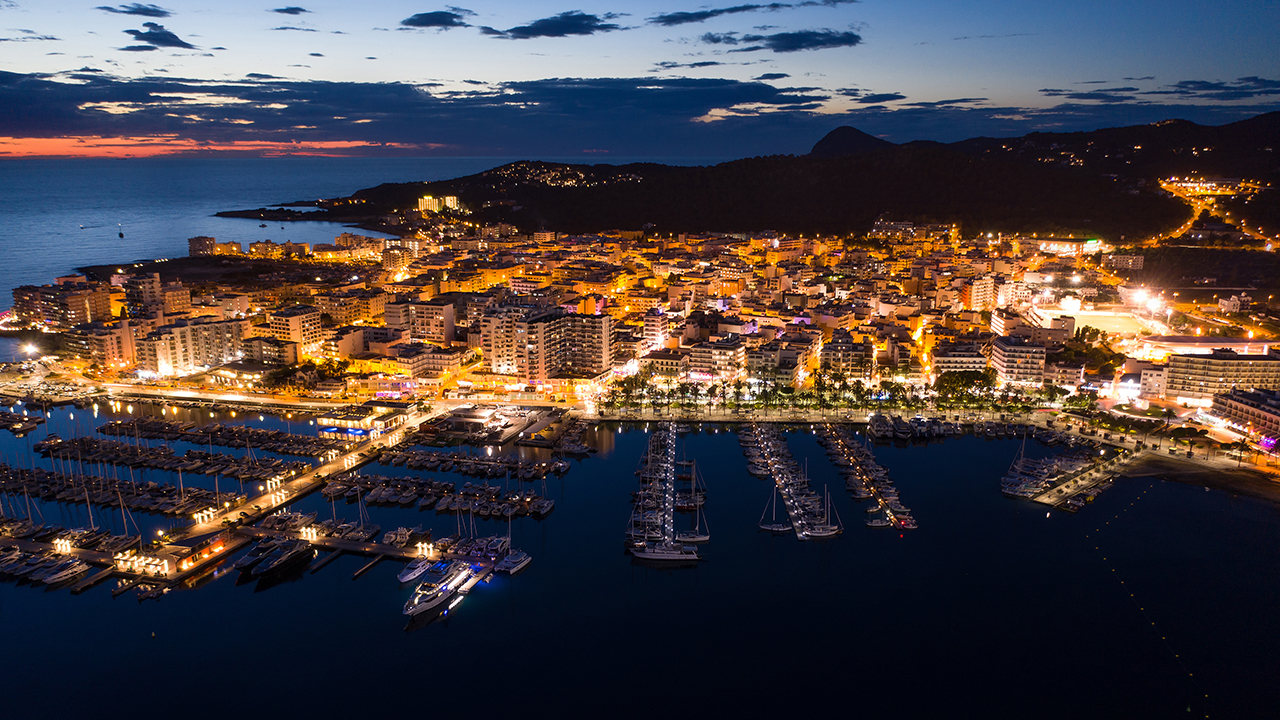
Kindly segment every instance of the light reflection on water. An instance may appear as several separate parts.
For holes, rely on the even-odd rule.
[[[68,647],[106,648],[111,659],[82,680],[86,689],[118,687],[193,652],[205,662],[231,667],[247,656],[268,658],[266,682],[235,680],[236,702],[260,713],[389,715],[423,708],[416,687],[476,687],[478,667],[494,679],[527,678],[546,701],[566,712],[650,713],[617,699],[660,695],[681,711],[786,713],[795,701],[789,682],[816,689],[805,706],[834,713],[853,702],[872,715],[899,712],[909,697],[912,714],[946,715],[958,705],[979,705],[993,716],[1019,716],[1032,707],[1038,717],[1145,716],[1153,706],[1183,711],[1203,685],[1239,716],[1268,700],[1264,661],[1278,637],[1274,627],[1254,623],[1280,588],[1275,575],[1274,510],[1265,504],[1156,481],[1124,480],[1074,516],[1001,497],[998,482],[1020,442],[962,437],[928,445],[875,447],[921,527],[905,533],[870,529],[811,433],[792,430],[787,442],[818,488],[829,486],[847,531],[834,541],[805,543],[759,532],[755,525],[771,493],[770,484],[748,475],[735,433],[708,430],[681,437],[678,453],[697,460],[707,486],[706,520],[713,534],[698,568],[661,571],[633,565],[621,549],[635,467],[648,437],[643,427],[608,423],[586,436],[601,451],[545,484],[557,507],[547,519],[517,518],[509,525],[514,544],[534,557],[522,575],[481,584],[445,617],[408,622],[399,612],[411,589],[396,582],[399,563],[383,562],[353,583],[368,558],[343,556],[312,573],[325,557],[276,579],[237,584],[229,558],[195,589],[175,591],[158,602],[136,603],[129,594],[113,600],[105,585],[79,596],[0,582],[0,625],[20,654],[0,654],[0,672],[27,690],[16,698],[15,717],[41,717],[38,698],[57,692],[59,678],[42,671]],[[438,537],[459,531],[464,518],[411,508],[374,506],[368,513],[385,530],[422,525]],[[1193,685],[1115,579],[1119,573],[1200,680]],[[67,696],[60,712],[120,716],[132,711],[87,693]],[[1078,677],[1085,666],[1090,680],[1048,702],[1040,682],[1009,682],[1010,674],[1029,673],[1036,678]],[[297,503],[302,511],[355,520],[357,507],[314,494]],[[150,701],[206,715],[180,686],[158,683]],[[474,696],[434,693],[433,712],[478,712]],[[90,413],[59,409],[49,424],[59,433],[88,430]],[[664,668],[697,682],[667,682],[642,691],[636,686],[643,668]],[[47,503],[44,511],[68,526],[80,521],[84,506]],[[43,429],[22,440],[0,433],[0,448],[12,462]],[[252,424],[314,433],[313,425],[255,416]],[[475,519],[480,534],[507,533],[506,521]],[[369,466],[363,472],[398,476],[416,473],[405,468]],[[163,517],[134,513],[143,528],[165,526]],[[421,470],[423,476],[466,482],[463,476]],[[188,480],[211,488],[211,478],[195,475]],[[1028,442],[1028,454],[1054,451]],[[377,667],[376,686],[362,669]]]

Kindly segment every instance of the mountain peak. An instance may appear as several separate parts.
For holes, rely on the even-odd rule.
[[[894,143],[873,136],[850,126],[842,126],[833,130],[816,143],[809,154],[811,157],[830,158],[862,154],[879,150],[894,146]]]

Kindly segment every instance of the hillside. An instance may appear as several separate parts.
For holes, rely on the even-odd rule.
[[[998,159],[971,157],[944,147],[896,147],[844,157],[774,156],[745,159],[708,167],[568,165],[534,162],[516,163],[471,176],[433,183],[390,184],[360,191],[353,196],[367,207],[406,208],[422,195],[456,195],[471,208],[506,201],[504,208],[490,208],[485,219],[501,219],[527,229],[547,228],[567,232],[588,232],[620,228],[650,228],[658,232],[775,230],[796,233],[852,234],[865,231],[882,214],[924,222],[958,222],[967,228],[1009,232],[1080,233],[1109,238],[1143,236],[1178,225],[1188,217],[1186,207],[1174,200],[1138,191],[1122,183],[1050,167],[1031,167]]]
[[[1226,176],[1280,183],[1280,111],[1221,126],[1204,126],[1180,120],[1078,133],[1034,133],[1018,138],[976,138],[948,145],[923,141],[896,145],[849,127],[838,127],[816,143],[810,155],[755,157],[708,167],[678,167],[647,163],[627,165],[568,165],[525,160],[449,181],[379,185],[339,200],[296,204],[320,209],[243,210],[218,214],[276,220],[329,220],[385,228],[385,217],[413,208],[422,195],[456,195],[483,220],[509,222],[525,230],[550,229],[565,232],[589,232],[621,228],[673,232],[774,230],[793,233],[855,234],[866,231],[881,214],[918,222],[956,222],[969,231],[1071,233],[1095,236],[1112,241],[1143,239],[1175,228],[1189,218],[1189,208],[1159,191],[1157,179],[1178,175]],[[1256,225],[1277,225],[1275,194],[1263,193],[1256,201],[1230,208]]]

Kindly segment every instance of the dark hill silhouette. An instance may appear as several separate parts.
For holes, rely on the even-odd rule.
[[[470,208],[490,207],[481,217],[489,221],[504,220],[526,229],[553,229],[566,232],[592,232],[618,228],[650,228],[658,232],[775,230],[796,233],[852,234],[865,231],[882,214],[923,222],[959,222],[968,230],[1094,234],[1108,238],[1149,234],[1178,225],[1188,217],[1186,208],[1175,200],[1146,193],[1134,194],[1116,182],[1049,167],[1026,166],[1004,160],[972,157],[942,146],[894,147],[845,157],[771,156],[745,159],[708,167],[569,165],[539,162],[515,163],[471,176],[440,182],[384,185],[355,194],[369,209],[411,207],[420,195],[456,195]]]
[[[809,155],[749,158],[707,167],[677,167],[646,163],[618,166],[517,162],[470,176],[432,183],[387,184],[354,193],[360,203],[324,203],[318,212],[274,211],[283,219],[329,220],[377,225],[382,216],[400,214],[422,195],[456,195],[484,221],[506,221],[526,230],[545,229],[569,232],[648,228],[658,232],[774,230],[795,233],[853,234],[865,231],[880,214],[918,222],[959,222],[967,232],[986,231],[1089,234],[1113,241],[1140,239],[1175,228],[1190,217],[1188,207],[1160,192],[1156,180],[1178,174],[1251,178],[1280,185],[1280,111],[1214,128],[1182,120],[1074,133],[1033,133],[1019,138],[976,138],[946,145],[925,141],[895,145],[850,127],[839,127],[820,140]],[[257,218],[263,209],[222,214]],[[1263,203],[1253,202],[1248,212],[1257,212]]]
[[[817,158],[830,158],[861,154],[893,147],[894,143],[875,137],[850,126],[842,126],[833,130],[816,143],[810,151],[809,156]]]

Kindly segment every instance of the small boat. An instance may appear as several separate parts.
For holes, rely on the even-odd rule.
[[[398,574],[397,578],[402,583],[412,582],[439,563],[434,563],[429,557],[424,555],[414,559],[407,565],[403,571]]]
[[[495,565],[495,571],[504,572],[510,575],[514,575],[520,571],[530,563],[531,557],[526,553],[519,550],[515,550],[509,554]]]
[[[695,562],[701,559],[696,548],[677,543],[664,541],[659,543],[645,543],[639,546],[632,548],[631,553],[637,559],[641,560],[663,562]]]

